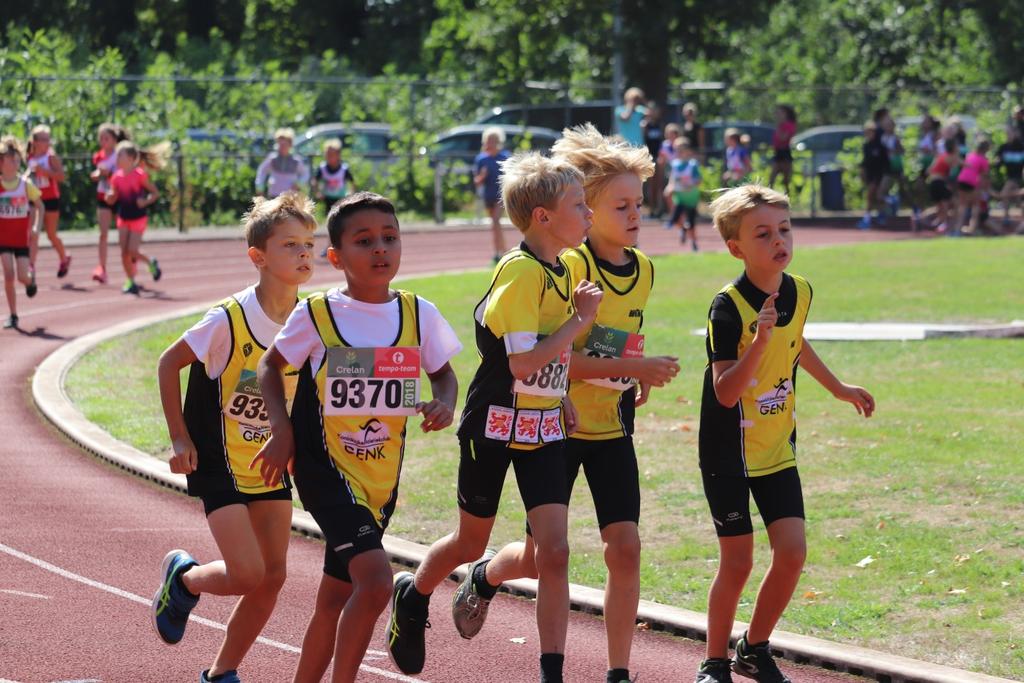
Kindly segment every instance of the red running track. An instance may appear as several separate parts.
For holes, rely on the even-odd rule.
[[[214,301],[243,287],[254,275],[238,240],[151,244],[145,251],[159,258],[167,275],[155,285],[143,277],[145,292],[137,298],[120,294],[117,285],[99,286],[88,278],[95,261],[94,247],[73,247],[74,263],[66,280],[55,280],[56,260],[52,249],[40,252],[40,293],[30,301],[19,286],[21,329],[0,332],[0,385],[8,387],[1,403],[0,492],[0,682],[107,681],[194,681],[213,659],[233,600],[207,596],[200,603],[182,645],[165,647],[154,634],[148,605],[158,582],[158,563],[169,548],[186,547],[204,562],[217,554],[198,503],[125,474],[84,454],[46,424],[31,403],[29,386],[34,367],[67,340],[130,318]],[[537,681],[537,644],[531,601],[499,595],[486,628],[472,643],[459,639],[446,612],[454,584],[448,583],[435,595],[433,627],[428,633],[428,664],[416,679],[400,676],[383,651],[383,617],[360,676],[360,681],[415,680],[442,682],[501,681],[505,683]],[[266,640],[255,645],[240,671],[247,682],[289,681],[321,572],[323,549],[320,543],[295,536],[290,547],[289,575],[276,610],[264,633]],[[490,252],[487,232],[407,234],[402,275],[486,265]],[[703,645],[653,632],[637,632],[632,663],[644,683],[691,680]],[[573,613],[569,633],[566,681],[601,681],[605,672],[603,624],[597,617]],[[896,237],[892,234],[800,228],[796,239],[802,245]],[[674,233],[649,225],[641,245],[653,255],[677,250]],[[851,680],[845,675],[789,665],[794,681],[817,682]],[[323,286],[338,279],[321,260],[311,284]],[[707,227],[701,227],[705,245],[722,248]],[[117,266],[116,250],[111,250],[111,263]]]

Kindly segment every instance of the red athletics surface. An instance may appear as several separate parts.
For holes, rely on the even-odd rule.
[[[166,275],[158,284],[142,274],[143,295],[121,295],[117,246],[110,248],[111,285],[99,286],[88,278],[96,258],[95,247],[76,247],[69,277],[57,281],[55,253],[47,248],[39,254],[39,295],[30,301],[18,285],[21,330],[0,331],[0,385],[8,387],[0,408],[2,429],[0,499],[0,681],[39,682],[66,681],[194,681],[211,662],[223,633],[214,627],[225,622],[234,600],[205,596],[193,614],[211,621],[190,624],[182,645],[165,647],[154,634],[148,605],[159,581],[158,564],[167,550],[183,546],[204,562],[218,557],[199,503],[129,476],[82,453],[46,424],[31,404],[29,384],[33,369],[45,356],[70,339],[120,321],[216,300],[244,287],[255,275],[239,240],[151,244],[144,251],[159,259]],[[501,681],[505,683],[537,681],[538,649],[531,601],[502,596],[495,600],[489,623],[472,643],[459,639],[447,614],[453,584],[447,583],[435,595],[426,670],[415,679],[399,676],[383,651],[383,617],[360,676],[360,681],[419,680],[438,682]],[[245,681],[289,681],[320,576],[324,548],[320,543],[295,536],[291,544],[288,577],[277,608],[263,634],[269,641],[256,644],[240,670]],[[406,234],[402,275],[488,265],[490,234],[481,232]],[[700,643],[649,632],[637,632],[632,663],[643,683],[691,680],[703,648]],[[570,621],[566,681],[603,681],[605,669],[603,623],[596,617],[574,613]],[[799,246],[893,238],[898,234],[800,227],[795,236]],[[640,246],[654,255],[678,250],[676,233],[648,224]],[[849,676],[784,664],[794,681],[851,681]],[[319,258],[313,286],[336,282],[338,276]],[[700,227],[706,248],[723,248],[708,226]],[[124,396],[126,409],[131,409],[132,396]]]

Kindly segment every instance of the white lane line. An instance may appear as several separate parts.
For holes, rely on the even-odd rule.
[[[104,591],[150,608],[152,600],[74,573],[0,543],[0,551],[62,577]],[[406,683],[427,683],[424,679],[410,677],[363,664],[359,668],[366,672],[385,678]],[[298,655],[302,650],[292,645],[260,636],[256,642]],[[189,620],[221,631],[226,631],[226,625],[201,617],[190,615]],[[369,649],[367,653],[376,657],[387,653]]]
[[[17,596],[33,598],[38,599],[43,599],[47,600],[52,598],[50,596],[21,591],[9,589],[0,589],[0,593],[4,593]]]

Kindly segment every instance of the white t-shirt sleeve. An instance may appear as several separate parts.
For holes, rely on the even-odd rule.
[[[204,364],[208,377],[215,379],[221,375],[229,362],[232,350],[232,338],[229,320],[226,311],[219,306],[210,309],[203,318],[184,333],[182,338],[200,361]]]
[[[274,340],[274,345],[289,364],[296,368],[301,368],[307,360],[322,344],[311,317],[309,309],[308,301],[303,301],[295,307],[283,327]]]
[[[439,370],[464,348],[453,329],[434,304],[420,297],[419,311],[421,330],[421,361],[423,369],[429,374]]]

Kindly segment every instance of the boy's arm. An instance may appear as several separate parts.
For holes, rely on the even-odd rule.
[[[251,470],[259,462],[260,472],[265,484],[269,486],[276,486],[286,468],[290,468],[295,452],[292,426],[287,410],[283,377],[283,372],[288,363],[273,343],[264,354],[258,365],[257,376],[271,425],[271,437],[258,452],[249,465]]]
[[[585,280],[581,280],[573,292],[575,311],[573,316],[568,320],[554,333],[541,340],[529,351],[511,354],[508,357],[511,373],[517,380],[525,380],[542,368],[562,351],[570,347],[574,339],[593,324],[603,292],[595,285]]]
[[[758,314],[757,329],[751,345],[739,360],[724,360],[712,362],[713,387],[718,401],[723,407],[732,408],[736,404],[755,376],[758,365],[771,338],[774,327],[777,321],[777,313],[774,303],[778,296],[777,292],[768,296]]]
[[[198,360],[195,354],[184,338],[180,338],[161,354],[158,364],[158,384],[163,411],[174,456],[169,461],[171,473],[189,474],[194,471],[198,464],[197,451],[190,437],[183,416],[180,383],[180,370]]]
[[[435,372],[427,374],[430,380],[433,399],[429,402],[420,402],[416,407],[416,411],[424,417],[420,427],[424,432],[439,431],[451,425],[453,421],[458,392],[458,379],[449,362],[445,364]]]
[[[656,356],[641,358],[605,358],[593,357],[578,351],[574,351],[569,369],[569,379],[588,379],[618,377],[633,377],[650,386],[661,387],[671,381],[679,371],[678,357],[668,356]]]
[[[820,384],[836,398],[853,404],[859,413],[867,417],[871,416],[875,407],[875,400],[868,391],[859,386],[846,384],[840,381],[829,369],[816,353],[808,341],[804,338],[799,365],[805,370]]]

